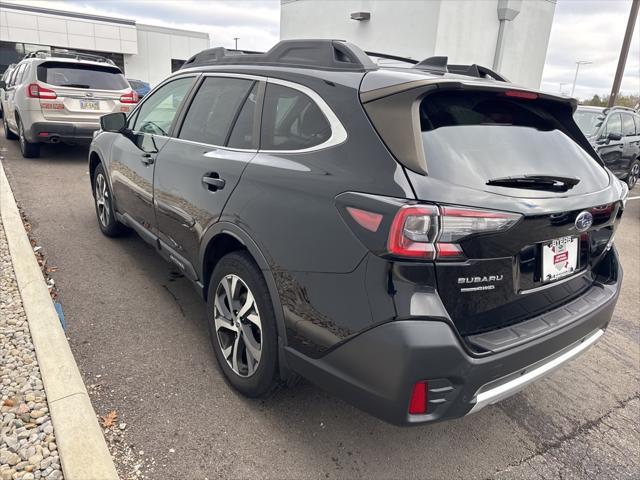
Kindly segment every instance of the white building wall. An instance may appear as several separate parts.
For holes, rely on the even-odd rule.
[[[127,54],[137,54],[137,48],[136,25],[128,24],[89,19],[66,17],[59,15],[30,11],[21,11],[8,8],[4,8],[0,7],[0,40],[10,42],[25,43],[74,49],[91,50]]]
[[[468,64],[477,63],[492,68],[499,26],[497,12],[498,0],[348,0],[327,2],[316,0],[281,0],[281,38],[336,38],[351,41],[364,49],[421,59],[436,55],[447,55],[451,64]],[[555,0],[523,0],[520,13],[512,22],[507,22],[501,72],[512,81],[533,88],[539,88],[555,7]],[[370,12],[372,18],[368,21],[350,20],[350,14],[359,11]]]
[[[171,59],[186,60],[194,54],[209,47],[209,38],[208,34],[137,24],[137,35],[138,55],[125,55],[125,70],[127,77],[147,81],[153,86],[159,82],[171,73]]]

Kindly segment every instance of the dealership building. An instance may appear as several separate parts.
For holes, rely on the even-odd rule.
[[[111,59],[121,68],[127,77],[148,82],[153,86],[182,65],[190,56],[210,46],[209,35],[204,33],[140,24],[132,20],[99,16],[2,2],[0,6],[0,73],[4,71],[9,64],[16,63],[27,53],[38,50],[68,50],[101,55]]]
[[[539,88],[556,4],[555,0],[449,0],[416,1],[412,0],[343,0],[339,2],[325,2],[314,0],[281,0],[281,39],[300,38],[332,38],[350,41],[367,50],[421,60],[433,56],[448,56],[450,64],[477,64],[492,68],[516,83],[533,88]]]

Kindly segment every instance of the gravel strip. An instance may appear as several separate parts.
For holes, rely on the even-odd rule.
[[[27,321],[16,282],[5,233],[0,218],[0,412],[1,416],[0,437],[0,480],[32,480],[36,479],[59,480],[63,478],[52,425],[45,393]]]

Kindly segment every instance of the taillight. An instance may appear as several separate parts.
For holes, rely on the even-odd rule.
[[[139,97],[137,93],[133,90],[132,90],[120,96],[120,102],[124,104],[134,104],[138,102],[139,101]]]
[[[58,98],[56,92],[50,89],[44,87],[36,83],[33,83],[28,85],[27,89],[27,93],[28,97],[32,98],[47,99],[49,100]]]
[[[465,258],[463,250],[459,243],[463,238],[475,234],[500,232],[512,227],[522,216],[517,214],[472,208],[448,206],[422,205],[408,205],[399,209],[395,216],[391,227],[387,244],[388,252],[394,255],[411,258],[452,260]]]

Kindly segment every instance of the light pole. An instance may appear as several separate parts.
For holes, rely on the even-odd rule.
[[[235,50],[239,49],[238,48],[238,43],[239,37],[234,37],[235,45]]]
[[[573,98],[576,85],[576,83],[580,66],[581,65],[585,65],[594,63],[590,61],[589,61],[577,60],[576,63],[576,69],[572,87],[571,94],[570,96]]]

